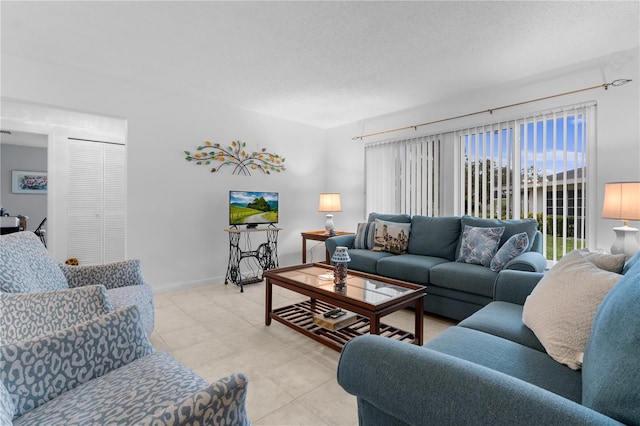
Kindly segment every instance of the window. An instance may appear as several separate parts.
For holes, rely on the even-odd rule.
[[[538,220],[543,236],[543,245],[548,259],[557,260],[570,250],[586,246],[586,228],[587,160],[588,144],[595,142],[593,127],[595,110],[595,105],[582,105],[537,114],[506,122],[487,124],[457,131],[456,138],[461,145],[460,206],[463,214],[492,218],[511,218],[532,217]]]
[[[440,209],[440,135],[433,135],[406,140],[390,141],[369,144],[365,145],[365,178],[366,212],[403,213],[413,215],[438,216]]]

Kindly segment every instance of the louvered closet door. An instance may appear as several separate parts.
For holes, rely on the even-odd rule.
[[[125,167],[124,146],[87,141],[68,140],[69,171],[68,176],[67,222],[67,257],[79,258],[80,264],[95,264],[125,259]]]

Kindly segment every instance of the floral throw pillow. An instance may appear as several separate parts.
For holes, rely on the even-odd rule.
[[[463,230],[462,239],[459,256],[457,261],[463,263],[476,264],[489,267],[493,258],[496,253],[502,235],[505,229],[504,227],[493,227],[489,228],[483,227],[473,227],[466,224]]]
[[[376,218],[375,223],[375,234],[373,251],[383,251],[398,254],[407,253],[411,223],[399,223],[380,220]]]
[[[490,268],[493,272],[498,272],[504,268],[507,263],[522,253],[525,252],[529,245],[529,239],[526,232],[522,232],[511,236],[497,252],[491,261]]]
[[[374,245],[375,227],[375,222],[367,222],[365,223],[359,223],[357,226],[357,230],[355,239],[354,244],[354,249],[373,249]]]

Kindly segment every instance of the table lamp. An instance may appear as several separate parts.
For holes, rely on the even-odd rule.
[[[335,233],[333,219],[333,214],[330,212],[341,212],[342,210],[341,206],[340,193],[322,193],[320,194],[318,210],[320,212],[327,212],[325,226],[325,235],[333,236]]]
[[[628,220],[640,220],[640,182],[613,182],[605,184],[604,202],[602,212],[602,217],[608,219],[614,219],[623,220],[623,226],[613,228],[616,238],[611,248],[611,254],[624,254],[627,260],[640,249],[636,236],[639,230],[628,226]]]

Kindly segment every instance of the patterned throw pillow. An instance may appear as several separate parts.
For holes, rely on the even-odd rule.
[[[365,223],[359,223],[357,226],[357,230],[355,239],[354,244],[354,248],[359,249],[373,249],[374,245],[375,229],[375,222],[369,222]]]
[[[463,231],[459,257],[456,261],[464,263],[476,264],[489,267],[493,258],[497,251],[500,240],[505,228],[501,227],[483,228],[485,227],[473,227],[465,225]]]
[[[490,268],[493,272],[498,272],[504,268],[507,263],[522,253],[525,252],[529,245],[529,239],[526,232],[522,232],[511,236],[497,252],[491,261]]]
[[[383,251],[398,254],[402,254],[407,252],[410,231],[411,227],[411,223],[399,223],[380,220],[376,218],[375,223],[375,237],[373,251]]]

